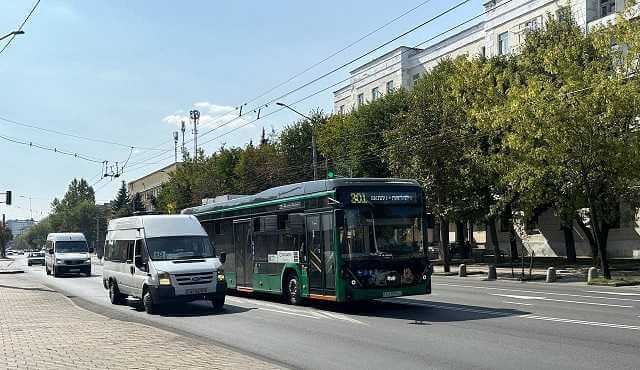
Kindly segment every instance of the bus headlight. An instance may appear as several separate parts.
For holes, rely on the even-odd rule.
[[[351,280],[351,284],[354,288],[357,284],[357,281],[354,279]]]
[[[171,281],[170,274],[166,272],[162,272],[158,273],[158,279],[159,285],[171,285]]]
[[[222,269],[218,269],[217,272],[217,281],[220,282],[224,282],[225,280],[224,270]]]

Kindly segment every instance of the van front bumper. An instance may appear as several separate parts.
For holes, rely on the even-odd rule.
[[[154,303],[163,304],[161,303],[184,302],[189,302],[199,300],[211,300],[220,298],[225,296],[227,288],[226,283],[222,282],[218,282],[214,292],[195,294],[182,294],[176,295],[176,289],[172,286],[156,286],[158,287],[150,286],[149,289]]]

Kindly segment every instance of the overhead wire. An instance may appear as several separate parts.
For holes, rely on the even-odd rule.
[[[30,18],[38,6],[41,0],[37,0],[28,14],[18,28],[17,31],[22,31],[23,28]],[[2,54],[12,42],[16,36],[14,33],[9,39],[2,49],[0,49],[0,54]]]

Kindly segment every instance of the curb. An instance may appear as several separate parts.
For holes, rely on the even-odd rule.
[[[0,270],[0,274],[18,274],[26,272],[23,270]]]

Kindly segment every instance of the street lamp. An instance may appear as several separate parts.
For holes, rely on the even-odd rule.
[[[20,30],[16,31],[13,31],[1,37],[0,36],[0,41],[6,38],[11,36],[20,35],[24,34],[24,31]]]
[[[317,181],[317,154],[316,149],[315,134],[313,128],[313,124],[312,126],[311,136],[312,142],[312,150],[313,172],[313,179]],[[298,111],[286,104],[281,102],[276,102],[276,105],[286,108],[290,110],[308,120],[309,120],[312,124],[314,120]]]

